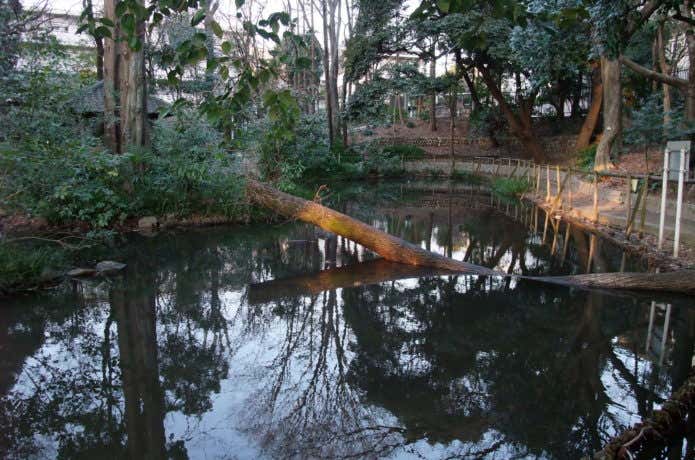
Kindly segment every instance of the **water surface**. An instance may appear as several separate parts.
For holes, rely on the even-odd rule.
[[[581,290],[514,279],[462,275],[454,276],[382,262],[354,243],[299,223],[211,228],[131,237],[110,255],[129,263],[124,275],[109,280],[75,283],[45,294],[5,300],[0,317],[0,457],[17,458],[415,458],[578,458],[594,451],[623,428],[648,416],[686,377],[692,361],[695,319],[689,298]],[[545,214],[516,202],[501,201],[475,186],[446,187],[429,184],[407,183],[384,186],[367,186],[337,191],[329,198],[334,207],[442,254],[516,274],[554,274],[647,269],[644,262],[576,229],[545,220]],[[670,448],[677,456],[686,441]]]

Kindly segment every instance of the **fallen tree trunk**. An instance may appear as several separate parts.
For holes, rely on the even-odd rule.
[[[289,218],[301,220],[351,240],[367,248],[389,261],[420,267],[427,267],[461,273],[502,276],[514,276],[477,265],[452,259],[429,251],[407,241],[384,232],[353,218],[312,201],[305,200],[285,193],[253,179],[248,179],[246,190],[251,202]],[[528,279],[557,284],[589,288],[659,291],[695,294],[695,270],[684,270],[676,272],[656,273],[610,273],[547,277],[523,277]]]
[[[628,272],[598,273],[564,276],[536,277],[527,277],[530,279],[557,284],[572,286],[578,286],[587,288],[608,289],[642,290],[653,291],[687,293],[695,293],[695,270],[684,270],[675,272],[655,273],[634,273]]]
[[[492,275],[494,271],[477,265],[459,261],[428,251],[418,246],[384,232],[353,218],[312,201],[305,200],[285,193],[255,180],[247,179],[247,194],[251,201],[256,204],[286,217],[297,219],[313,224],[323,229],[352,240],[376,253],[387,260],[411,265],[450,270],[458,272]]]

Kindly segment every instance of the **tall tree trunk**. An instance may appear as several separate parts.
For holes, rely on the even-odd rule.
[[[436,91],[433,89],[430,96],[431,107],[430,108],[430,130],[433,132],[437,131],[436,108]],[[431,61],[430,62],[429,76],[433,85],[433,81],[436,76],[436,59],[435,55],[436,49],[435,43],[433,43],[430,48]]]
[[[104,49],[103,38],[96,36],[94,38],[95,42],[96,52],[96,68],[97,80],[103,80],[103,71]],[[92,0],[84,0],[83,3],[84,13],[89,24],[95,24],[94,9]]]
[[[107,147],[114,153],[121,153],[120,135],[118,109],[119,105],[120,65],[121,59],[120,55],[123,44],[120,40],[121,36],[120,29],[120,22],[115,12],[117,0],[104,0],[104,16],[115,24],[112,30],[112,37],[105,38],[104,45],[103,78],[104,102],[104,111],[103,115],[104,129],[104,141]]]
[[[480,107],[481,103],[476,89],[474,83],[467,72],[463,72],[463,77],[470,92],[472,101],[473,109],[474,110]]]
[[[342,22],[341,11],[341,0],[331,0],[329,16],[331,19],[329,23],[331,60],[330,61],[330,72],[331,82],[330,89],[332,93],[330,100],[332,104],[332,110],[334,134],[334,140],[340,132],[342,122],[340,114],[338,86],[339,64],[339,30]]]
[[[148,142],[147,129],[147,85],[145,77],[144,47],[146,38],[144,21],[139,21],[136,25],[136,32],[140,45],[138,49],[133,49],[125,43],[122,49],[122,68],[120,88],[121,94],[120,118],[121,122],[121,148],[146,146]],[[139,0],[140,4],[144,7],[144,2]]]
[[[527,157],[533,158],[536,162],[547,162],[547,157],[536,136],[533,131],[531,116],[533,105],[533,98],[529,101],[520,101],[519,116],[514,112],[507,102],[502,92],[498,83],[485,66],[481,65],[478,68],[485,83],[493,97],[497,102],[508,123],[513,134],[521,143],[523,150],[522,154]]]
[[[622,106],[622,91],[620,77],[620,63],[618,59],[601,56],[601,71],[603,86],[603,114],[604,127],[602,136],[597,149],[594,167],[596,171],[602,171],[613,167],[611,160],[611,156],[617,154],[620,146]]]
[[[657,30],[656,45],[656,49],[659,71],[664,74],[670,75],[670,67],[667,62],[664,49],[664,24],[661,20],[658,25]],[[667,130],[671,120],[670,111],[671,113],[671,94],[669,85],[662,83],[663,99],[663,120],[664,130]]]
[[[600,62],[594,62],[592,65],[592,97],[590,106],[585,120],[581,128],[574,148],[579,151],[588,147],[594,131],[598,123],[599,117],[601,110],[603,94],[603,88],[602,84]]]
[[[695,31],[693,27],[688,27],[685,32],[688,51],[689,63],[688,81],[686,99],[686,121],[695,123]],[[685,1],[686,12],[689,18],[693,19],[692,6],[692,1]]]
[[[331,101],[333,93],[331,89],[330,54],[329,48],[328,17],[327,0],[322,0],[321,4],[322,8],[323,41],[324,43],[324,63],[323,61],[325,83],[327,122],[328,126],[329,142],[331,146],[334,144],[334,128],[333,119],[334,115],[332,111],[333,109],[333,104]]]
[[[457,110],[457,93],[454,91],[452,91],[451,98],[449,106],[450,110],[450,148],[450,159],[451,163],[450,168],[450,175],[453,175],[455,172],[455,155],[454,142],[455,122],[455,118]]]

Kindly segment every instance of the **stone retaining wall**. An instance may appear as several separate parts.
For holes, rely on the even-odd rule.
[[[489,138],[469,137],[453,137],[453,144],[460,147],[456,149],[456,155],[475,156],[495,156],[518,157],[521,150],[521,145],[517,138],[512,137],[500,138],[498,146],[494,146]],[[573,152],[576,136],[570,135],[559,135],[557,136],[549,136],[541,138],[541,143],[550,158],[562,157]],[[419,146],[424,148],[429,147],[449,147],[451,138],[444,136],[439,137],[433,136],[431,137],[407,137],[381,138],[377,142],[382,145],[398,144]]]

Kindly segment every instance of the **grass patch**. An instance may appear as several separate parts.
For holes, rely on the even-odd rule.
[[[524,178],[497,178],[492,181],[491,186],[493,193],[505,197],[518,197],[530,190],[531,184]]]
[[[450,177],[452,180],[464,182],[477,185],[483,183],[485,179],[483,176],[475,174],[469,171],[463,171],[455,170]]]
[[[596,157],[597,144],[593,144],[578,152],[577,156],[576,165],[581,169],[585,171],[593,171],[594,167],[595,155]]]
[[[0,294],[8,294],[12,292],[29,289],[41,286],[54,277],[55,273],[61,272],[68,266],[68,259],[65,252],[54,247],[48,247],[29,245],[23,245],[5,242],[0,244]]]

